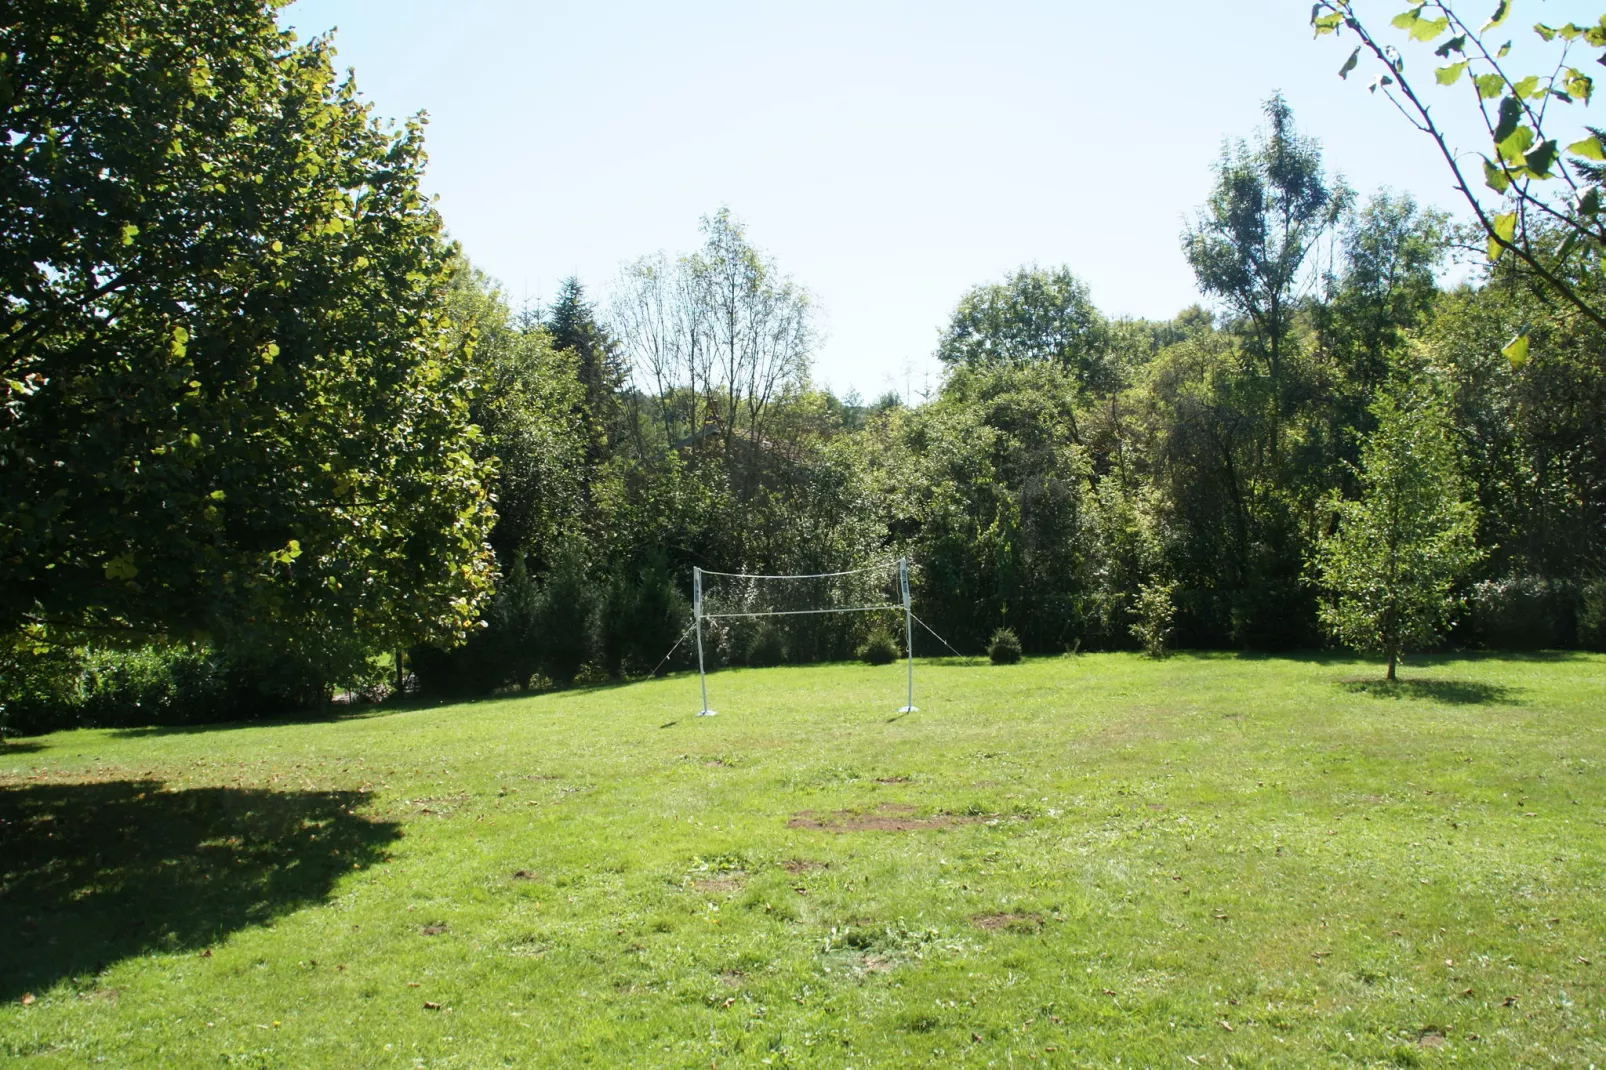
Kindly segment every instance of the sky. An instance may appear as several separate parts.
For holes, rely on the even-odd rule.
[[[1268,95],[1283,92],[1302,131],[1322,141],[1328,166],[1364,195],[1385,185],[1435,207],[1458,209],[1444,162],[1381,96],[1367,93],[1368,67],[1341,81],[1336,73],[1355,42],[1311,37],[1309,0],[1117,3],[1076,0],[735,2],[618,0],[297,0],[280,14],[303,38],[334,29],[338,58],[381,117],[429,113],[427,181],[451,234],[516,303],[549,301],[565,277],[577,275],[603,309],[623,263],[649,253],[686,254],[700,245],[699,220],[727,205],[756,244],[811,293],[824,314],[814,380],[838,392],[919,394],[937,385],[936,338],[964,292],[1024,265],[1070,266],[1105,314],[1164,318],[1201,299],[1179,245],[1185,223],[1208,195],[1224,140],[1252,135]],[[1509,28],[1521,43],[1535,19],[1596,21],[1585,5],[1559,0],[1518,0]],[[1468,110],[1466,97],[1432,85],[1427,49],[1404,47],[1447,121]],[[1356,5],[1382,31],[1399,7],[1399,1]],[[1456,149],[1479,148],[1476,130],[1451,122]]]

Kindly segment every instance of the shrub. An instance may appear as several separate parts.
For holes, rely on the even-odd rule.
[[[1135,619],[1129,628],[1130,634],[1137,639],[1148,656],[1157,659],[1166,657],[1175,615],[1174,597],[1176,583],[1155,583],[1141,586],[1134,608]]]
[[[1512,575],[1475,584],[1470,595],[1471,621],[1477,640],[1491,649],[1502,650],[1536,649],[1569,645],[1573,638],[1573,591],[1570,584],[1532,575]]]
[[[766,621],[755,630],[746,647],[745,655],[746,665],[753,667],[770,667],[782,664],[786,658],[786,649],[780,630]]]
[[[1606,578],[1597,578],[1584,584],[1581,590],[1578,617],[1578,642],[1587,649],[1606,653]]]
[[[882,665],[889,664],[898,658],[899,652],[896,641],[884,627],[876,627],[857,649],[857,656],[863,661],[872,665]]]
[[[1019,638],[1011,628],[1000,627],[993,634],[988,646],[988,655],[993,664],[1015,664],[1021,660],[1022,650]]]

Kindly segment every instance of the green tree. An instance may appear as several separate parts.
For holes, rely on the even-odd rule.
[[[1573,306],[1599,329],[1606,328],[1606,301],[1599,292],[1579,285],[1565,267],[1576,256],[1598,271],[1606,248],[1606,215],[1600,187],[1606,172],[1606,133],[1577,121],[1567,133],[1567,112],[1551,104],[1587,106],[1593,94],[1593,79],[1573,64],[1576,48],[1606,49],[1606,13],[1594,24],[1535,25],[1532,32],[1554,51],[1555,62],[1532,74],[1511,68],[1511,40],[1497,45],[1514,4],[1500,0],[1491,18],[1476,28],[1448,2],[1416,3],[1393,18],[1390,25],[1422,47],[1440,42],[1432,53],[1444,62],[1434,69],[1434,82],[1441,88],[1466,83],[1480,128],[1487,132],[1478,183],[1463,166],[1466,156],[1450,143],[1423,90],[1407,75],[1404,55],[1393,45],[1384,43],[1347,0],[1320,0],[1312,6],[1311,22],[1318,36],[1349,31],[1360,41],[1337,72],[1345,79],[1359,64],[1363,52],[1382,66],[1368,87],[1383,94],[1412,126],[1432,140],[1487,240],[1488,257],[1493,262],[1509,255],[1524,276]],[[1527,335],[1520,331],[1505,345],[1508,358],[1519,362],[1527,356]]]
[[[1314,561],[1320,583],[1331,595],[1319,612],[1324,627],[1339,643],[1387,657],[1386,680],[1394,681],[1400,652],[1433,643],[1456,607],[1455,585],[1481,557],[1475,541],[1476,508],[1465,500],[1447,412],[1440,399],[1400,386],[1381,394],[1372,409],[1378,426],[1363,450],[1358,499],[1331,501],[1336,527],[1319,541]]]
[[[458,636],[474,620],[491,583],[489,465],[471,456],[466,353],[453,345],[443,309],[448,257],[438,216],[418,188],[425,157],[419,120],[392,132],[372,119],[350,79],[337,81],[326,40],[298,46],[262,0],[50,2],[26,0],[0,16],[0,104],[8,137],[0,156],[0,390],[0,630],[31,623],[139,634],[203,635],[280,662],[303,662],[327,673],[425,636]]]
[[[975,287],[961,298],[938,344],[937,355],[944,365],[978,367],[1001,365],[1017,366],[1042,362],[1054,363],[1072,374],[1083,390],[1103,390],[1111,385],[1105,358],[1106,324],[1094,305],[1086,285],[1066,267],[1047,269],[1021,267],[1002,282]]]
[[[1204,293],[1218,298],[1248,323],[1251,349],[1263,362],[1271,396],[1269,402],[1273,432],[1269,443],[1274,460],[1279,454],[1281,426],[1287,401],[1286,351],[1300,301],[1315,280],[1306,265],[1318,243],[1336,221],[1347,199],[1347,190],[1333,188],[1325,178],[1319,143],[1296,132],[1290,106],[1277,94],[1263,105],[1268,124],[1251,145],[1242,142],[1225,147],[1216,168],[1216,184],[1205,207],[1184,234],[1184,251]]]
[[[620,343],[596,319],[593,305],[586,300],[584,288],[577,278],[571,277],[561,283],[558,297],[541,319],[555,351],[572,354],[576,363],[576,374],[584,389],[583,417],[588,431],[587,461],[594,465],[610,453],[618,443],[624,429],[624,411],[619,392],[628,379],[628,369]]]

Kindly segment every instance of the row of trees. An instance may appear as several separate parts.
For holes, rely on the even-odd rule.
[[[726,210],[705,219],[700,249],[631,263],[603,308],[571,279],[548,308],[518,309],[449,242],[420,186],[422,126],[383,127],[332,70],[326,42],[297,43],[258,0],[202,4],[120,0],[81,6],[24,5],[0,22],[5,309],[0,328],[0,704],[15,728],[141,705],[223,716],[404,682],[454,694],[656,671],[686,625],[689,569],[815,574],[908,554],[921,617],[960,649],[976,651],[1003,625],[1030,651],[1173,645],[1274,649],[1340,642],[1397,653],[1456,626],[1464,642],[1601,643],[1606,614],[1606,352],[1593,312],[1603,287],[1590,237],[1549,242],[1544,227],[1588,224],[1583,205],[1547,225],[1537,207],[1502,246],[1387,191],[1362,199],[1334,179],[1279,97],[1254,138],[1230,144],[1180,244],[1215,312],[1191,307],[1169,321],[1111,320],[1069,270],[1029,267],[963,294],[937,345],[946,378],[926,405],[835,397],[810,383],[816,309]],[[849,657],[873,622],[722,631],[712,653],[719,662]],[[1473,282],[1444,290],[1440,269],[1459,246],[1496,253]],[[1501,155],[1508,184],[1541,169]],[[1336,25],[1365,32],[1341,4]]]

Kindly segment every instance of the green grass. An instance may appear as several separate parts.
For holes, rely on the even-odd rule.
[[[709,678],[716,718],[697,718],[696,677],[320,722],[142,732],[79,731],[11,744],[0,756],[0,1051],[26,1065],[334,1067],[555,1065],[864,1067],[898,1065],[1225,1066],[1606,1066],[1606,658],[1582,655],[1413,661],[1396,690],[1374,684],[1378,666],[1340,659],[1090,655],[1009,666],[920,664],[916,713],[898,718],[903,667],[836,666],[724,672]]]

